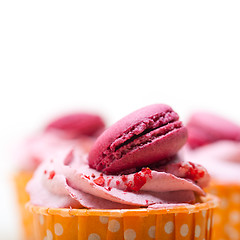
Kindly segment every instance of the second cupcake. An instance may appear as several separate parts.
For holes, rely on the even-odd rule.
[[[207,112],[197,112],[192,114],[188,122],[187,126],[189,134],[188,143],[188,147],[185,152],[187,159],[191,160],[206,167],[211,175],[212,179],[210,186],[206,190],[211,193],[218,195],[221,199],[220,208],[216,209],[214,216],[213,239],[220,240],[218,239],[240,240],[240,156],[240,126],[220,116]]]

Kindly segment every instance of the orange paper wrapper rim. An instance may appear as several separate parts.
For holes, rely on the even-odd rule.
[[[45,215],[56,215],[64,217],[79,216],[108,216],[113,217],[138,216],[146,216],[150,214],[158,214],[181,213],[194,213],[205,210],[211,209],[219,206],[219,198],[210,194],[206,194],[208,195],[204,197],[201,197],[202,203],[200,203],[185,205],[173,206],[156,209],[143,208],[133,209],[80,209],[58,208],[51,208],[31,205],[29,202],[27,206],[30,212]]]

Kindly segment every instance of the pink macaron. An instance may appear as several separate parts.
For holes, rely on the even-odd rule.
[[[61,131],[68,135],[68,136],[72,138],[76,138],[80,136],[95,136],[100,134],[103,130],[105,126],[103,119],[98,115],[94,114],[86,113],[82,112],[80,113],[75,113],[62,116],[56,119],[55,119],[46,126],[45,130],[47,131],[56,130]]]
[[[191,148],[195,148],[215,142],[221,140],[225,140],[240,141],[240,126],[224,118],[208,112],[199,111],[192,114],[187,124],[188,134],[188,143]]]
[[[89,154],[89,166],[99,171],[101,171],[107,174],[118,174],[124,172],[130,172],[142,167],[161,162],[165,162],[169,158],[175,155],[178,151],[187,141],[187,130],[179,119],[178,115],[170,106],[162,104],[155,104],[140,109],[126,116],[111,126],[100,135],[93,146]]]

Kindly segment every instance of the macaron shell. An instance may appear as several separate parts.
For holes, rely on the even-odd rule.
[[[160,112],[166,112],[172,110],[168,105],[160,104],[155,104],[150,107],[148,107],[142,108],[138,110],[131,113],[125,117],[121,119],[112,125],[110,128],[106,129],[96,141],[95,144],[90,153],[89,160],[90,165],[93,165],[92,164],[98,156],[102,152],[125,131],[132,126],[136,125],[138,123],[143,120],[146,116],[153,115],[154,115]]]
[[[194,148],[198,146],[200,146],[220,140],[227,140],[240,141],[240,126],[222,117],[206,112],[197,112],[193,113],[189,120],[187,124],[189,138],[188,136],[188,142],[190,146]]]
[[[46,131],[53,130],[60,130],[74,137],[76,137],[80,135],[85,135],[90,136],[95,135],[101,131],[102,131],[105,126],[103,119],[99,116],[94,114],[84,113],[75,113],[67,115],[58,118],[54,120],[47,125],[45,129]]]
[[[166,157],[174,155],[183,145],[186,141],[187,137],[187,132],[184,126],[178,129],[174,129],[169,133],[158,138],[157,138],[144,146],[140,146],[136,149],[126,154],[118,160],[116,160],[106,169],[105,173],[116,173],[125,169],[128,169],[132,167],[137,167],[144,166],[159,160]],[[140,109],[128,115],[120,120],[114,124],[109,128],[103,132],[101,136],[99,136],[89,154],[89,163],[90,167],[98,169],[98,164],[100,163],[104,153],[110,146],[114,142],[127,131],[135,131],[134,127],[139,124],[156,115],[163,114],[164,125],[171,121],[178,121],[178,115],[174,112],[170,106],[163,104],[155,104]],[[167,115],[166,113],[171,113],[171,115]]]
[[[164,137],[156,138],[155,140],[132,151],[123,156],[121,159],[113,161],[110,167],[105,168],[104,171],[108,174],[113,174],[118,173],[126,169],[136,168],[139,167],[148,166],[163,159],[165,159],[176,154],[176,153],[183,145],[187,139],[187,133],[186,128],[182,128],[171,131],[169,134],[162,136]]]

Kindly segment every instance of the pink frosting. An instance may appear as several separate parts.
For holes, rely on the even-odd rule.
[[[219,141],[200,147],[194,150],[192,150],[186,147],[183,152],[185,156],[186,160],[189,160],[202,165],[207,168],[212,178],[223,184],[236,183],[240,183],[240,142],[228,140],[219,140]]]
[[[137,172],[125,175],[106,175],[91,168],[89,168],[86,156],[79,149],[68,147],[57,152],[59,154],[48,161],[44,161],[35,172],[34,176],[27,186],[27,191],[29,192],[32,204],[41,206],[52,207],[68,207],[79,208],[83,207],[101,209],[106,208],[110,209],[114,208],[132,208],[141,206],[154,208],[162,206],[176,204],[186,204],[195,202],[195,194],[200,195],[205,195],[202,189],[209,181],[209,176],[206,170],[201,166],[186,162],[178,158],[172,160],[164,166],[156,166],[151,168],[144,168]]]
[[[72,139],[67,137],[62,131],[53,130],[47,131],[36,134],[31,137],[27,138],[18,148],[15,154],[15,159],[18,159],[17,163],[18,169],[26,171],[34,171],[37,167],[43,160],[51,158],[57,151],[67,148],[77,146],[75,147],[81,148],[83,152],[88,152],[91,146],[95,139],[96,138],[86,136],[82,136],[78,138]]]

